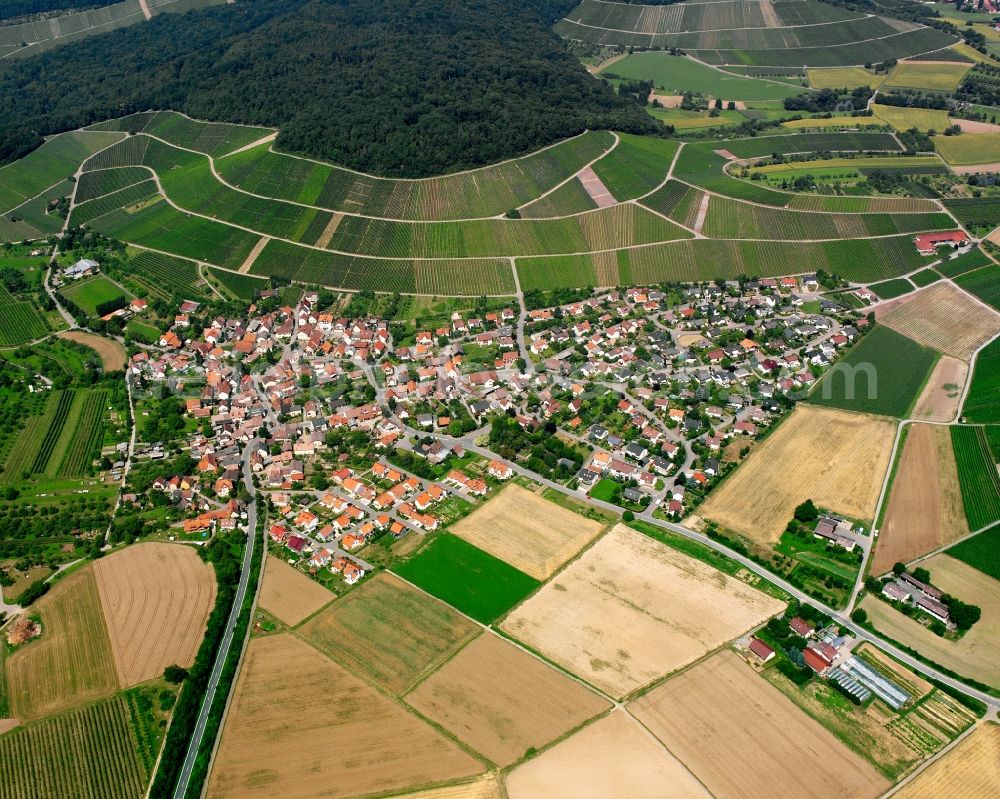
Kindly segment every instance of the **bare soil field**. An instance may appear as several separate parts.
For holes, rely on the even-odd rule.
[[[963,504],[949,428],[943,425],[914,424],[910,426],[889,496],[888,504],[873,556],[871,572],[877,575],[889,572],[896,561],[906,563],[969,533]]]
[[[913,418],[931,421],[949,421],[955,418],[958,412],[961,395],[968,373],[968,363],[948,356],[940,356],[921,395],[917,400],[912,414]]]
[[[158,677],[168,665],[175,664],[186,667],[192,664],[205,632],[207,620],[215,601],[216,583],[212,567],[201,560],[191,547],[164,543],[143,543],[128,547],[95,562],[93,567],[121,685],[127,687]]]
[[[1000,125],[976,120],[969,120],[957,118],[951,118],[950,121],[953,125],[958,125],[963,133],[995,133],[1000,132]]]
[[[295,569],[283,560],[269,555],[266,559],[264,576],[259,597],[259,605],[265,610],[284,623],[293,627],[334,599],[335,595],[326,588]]]
[[[949,752],[892,795],[893,799],[995,799],[1000,793],[1000,726],[994,723],[985,723],[976,728],[970,735]]]
[[[7,689],[12,715],[23,721],[42,717],[109,696],[120,687],[93,569],[83,568],[60,581],[32,607],[40,614],[43,631],[41,638],[24,645],[6,658]]]
[[[965,676],[972,677],[994,686],[1000,686],[1000,583],[987,575],[945,554],[938,554],[920,564],[930,571],[932,583],[946,593],[982,608],[982,618],[958,641],[945,640],[875,597],[866,596],[862,603],[874,627],[895,640],[919,650],[924,656]]]
[[[602,528],[602,524],[555,504],[511,482],[499,494],[453,526],[450,531],[468,542],[503,560],[536,579],[545,580],[596,537]]]
[[[683,762],[718,799],[742,799],[747,796],[850,797],[857,799],[879,796],[889,783],[859,756],[849,751],[837,738],[803,712],[731,651],[726,650],[673,678],[632,704],[631,710],[669,750]]]
[[[516,768],[507,778],[506,785],[509,799],[549,799],[553,797],[572,797],[576,799],[712,799],[710,795],[685,767],[623,710],[617,710],[608,716],[594,723],[537,757]]]
[[[127,356],[124,346],[117,341],[98,335],[77,330],[72,331],[65,331],[58,334],[60,338],[68,339],[85,345],[96,351],[100,357],[105,371],[119,371],[125,368]]]
[[[437,731],[293,635],[285,634],[251,639],[208,785],[208,797],[311,799],[321,796],[331,799],[413,789],[480,774],[484,767]]]
[[[501,625],[506,632],[618,699],[666,674],[688,664],[783,609],[784,604],[626,526],[617,525],[554,580],[516,609]]]
[[[529,748],[538,749],[611,707],[610,703],[577,682],[495,634],[487,632],[479,636],[405,698],[409,704],[502,768],[520,760]]]
[[[402,693],[419,679],[432,671],[449,655],[479,632],[480,628],[441,602],[414,588],[393,575],[381,573],[309,621],[299,631],[305,639],[355,673],[363,673],[383,688],[395,693]]]
[[[888,467],[895,432],[893,423],[887,419],[815,406],[799,405],[774,433],[754,448],[746,460],[699,508],[699,515],[762,544],[772,544],[780,538],[797,505],[810,498],[818,505],[858,519],[871,519],[874,515],[883,478]]]
[[[975,300],[948,282],[940,282],[919,293],[879,318],[881,322],[920,343],[962,360],[967,360],[977,348],[1000,333],[1000,315]]]

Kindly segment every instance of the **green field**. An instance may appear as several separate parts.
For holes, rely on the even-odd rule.
[[[934,268],[947,277],[953,278],[994,262],[982,251],[977,247],[956,257],[951,257]]]
[[[860,67],[841,67],[839,68],[823,68],[807,70],[808,81],[811,88],[822,89],[826,88],[837,89],[852,89],[865,86],[877,89],[884,79],[885,75],[877,75]]]
[[[898,152],[902,149],[899,144],[891,134],[879,132],[847,131],[835,132],[768,135],[757,137],[712,143],[712,149],[723,148],[740,158],[752,158],[776,154],[806,153],[813,152],[864,151],[868,150]]]
[[[703,111],[689,111],[677,108],[673,109],[647,106],[647,111],[650,115],[682,132],[726,127],[740,124],[746,121],[747,117],[735,110]]]
[[[0,782],[3,786],[3,795],[12,799],[36,799],[40,797],[71,797],[113,799],[134,799],[144,794],[156,754],[149,756],[147,749],[160,734],[149,728],[144,716],[124,694],[114,698],[19,728],[0,736]]]
[[[924,63],[912,61],[902,61],[894,67],[881,85],[882,90],[897,89],[914,89],[945,93],[949,93],[957,89],[964,75],[971,68],[971,64],[958,62],[946,63]]]
[[[992,265],[988,267],[965,273],[954,279],[957,285],[978,297],[983,301],[1000,311],[1000,267]]]
[[[211,275],[229,292],[237,298],[249,301],[254,300],[259,292],[269,287],[268,282],[262,278],[216,269],[210,269]]]
[[[597,208],[596,204],[578,177],[573,177],[561,186],[545,196],[521,208],[520,212],[523,218],[543,218],[561,216],[580,213]]]
[[[875,117],[890,125],[897,130],[904,131],[913,128],[926,132],[932,130],[940,133],[951,124],[947,112],[943,110],[901,107],[884,105],[875,103],[871,106]],[[935,138],[935,145],[946,139],[950,141],[963,137],[943,137]],[[938,148],[947,162],[952,162],[939,146]]]
[[[915,287],[911,282],[903,278],[895,279],[873,284],[868,287],[882,300],[894,298],[913,291]]]
[[[1000,581],[1000,527],[994,527],[962,542],[947,550],[947,554],[966,563]]]
[[[937,136],[934,139],[935,148],[948,164],[959,165],[987,164],[1000,161],[1000,134],[994,133],[964,133],[957,136]]]
[[[174,297],[185,299],[193,299],[206,296],[208,292],[194,262],[188,260],[150,251],[139,251],[128,260],[124,268],[130,279],[136,281],[152,294],[165,300],[170,300]]]
[[[159,137],[172,144],[198,151],[214,157],[219,157],[265,138],[275,132],[270,129],[232,124],[208,122],[192,119],[172,111],[144,112],[93,125],[89,130],[126,131],[132,133],[144,132]]]
[[[1000,224],[1000,197],[980,197],[982,198],[952,199],[943,201],[945,206],[966,226],[984,227],[993,228]]]
[[[605,186],[620,203],[649,193],[663,182],[678,148],[678,142],[666,139],[619,134],[620,142],[612,151],[594,164],[593,169]]]
[[[115,282],[101,275],[97,275],[73,283],[61,290],[63,295],[90,316],[96,316],[98,305],[120,298],[129,296]]]
[[[990,450],[986,432],[983,427],[951,426],[951,435],[965,512],[970,530],[978,530],[1000,519],[1000,479],[993,456]]]
[[[671,55],[666,52],[651,51],[635,53],[620,61],[613,62],[598,72],[606,77],[619,77],[630,80],[652,80],[655,87],[663,93],[678,94],[687,91],[725,100],[758,100],[781,99],[801,93],[803,88],[775,82],[727,74],[689,58]]]
[[[937,359],[937,353],[884,326],[877,326],[867,334],[821,378],[809,396],[809,401],[816,404],[856,411],[905,418],[922,388]],[[845,367],[854,370],[845,373]]]
[[[935,269],[926,269],[912,275],[909,280],[917,287],[921,288],[925,287],[942,279],[942,275],[938,273]]]
[[[16,345],[39,338],[49,332],[49,326],[42,314],[33,302],[29,300],[19,300],[0,284],[0,346],[9,346]]]
[[[455,536],[446,533],[440,535],[416,555],[394,568],[399,575],[481,623],[490,624],[513,607],[540,584],[540,582]]]
[[[124,188],[149,179],[150,175],[147,170],[139,167],[123,167],[87,172],[83,173],[78,181],[75,202],[79,204],[113,193]]]
[[[966,421],[980,423],[1000,423],[1000,359],[1000,339],[996,339],[982,349],[976,357],[971,386],[962,407],[962,416]]]

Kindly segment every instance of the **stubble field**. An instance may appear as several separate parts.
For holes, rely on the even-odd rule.
[[[194,550],[188,547],[163,543],[142,543],[127,548],[95,562],[93,569],[121,685],[127,687],[158,677],[168,665],[175,664],[186,667],[192,664],[204,634],[208,616],[215,602],[216,583],[212,567],[202,561]]]
[[[912,414],[913,418],[931,421],[949,421],[955,418],[958,412],[963,388],[968,375],[968,363],[949,356],[942,356],[935,366],[922,393],[916,402]]]
[[[798,708],[728,649],[670,680],[631,705],[632,711],[694,774],[718,799],[740,799],[747,796],[793,796],[820,799],[831,796],[874,799],[889,783],[869,765]]]
[[[7,687],[12,714],[22,720],[39,718],[112,695],[119,687],[114,658],[93,570],[86,568],[63,579],[33,606],[41,615],[43,635],[39,640],[24,645],[6,659]]]
[[[972,567],[945,554],[939,554],[919,564],[930,571],[932,583],[946,593],[982,608],[982,618],[958,641],[946,640],[877,598],[867,595],[862,603],[874,627],[895,640],[919,650],[925,657],[964,676],[971,677],[994,686],[1000,686],[1000,582]]]
[[[908,562],[921,555],[956,540],[969,532],[965,515],[949,430],[946,426],[914,424],[910,426],[897,472],[892,485],[887,508],[873,557],[871,571],[876,575],[890,571],[895,562]]]
[[[307,799],[323,796],[333,799],[376,793],[398,792],[480,774],[485,767],[437,731],[294,636],[283,634],[253,639],[248,648],[208,786],[208,797]]]
[[[860,519],[871,519],[874,515],[882,480],[888,466],[894,433],[892,421],[878,417],[800,404],[769,438],[755,447],[745,462],[700,506],[699,515],[762,544],[771,545],[780,538],[797,505],[810,498],[818,505]]]
[[[1000,726],[994,723],[988,723],[980,726],[945,756],[933,764],[893,795],[893,799],[993,799],[1000,794]]]
[[[621,697],[693,661],[784,608],[780,602],[630,528],[619,524],[546,586],[517,609],[501,625],[505,631],[612,696]]]
[[[502,799],[502,796],[499,783],[494,775],[484,775],[483,777],[456,785],[400,794],[393,794],[391,799]]]
[[[880,318],[880,322],[920,343],[962,360],[967,360],[978,347],[1000,333],[1000,315],[976,301],[949,283],[942,282],[922,291],[909,300],[895,307]]]
[[[271,556],[267,556],[264,575],[259,597],[259,605],[285,624],[293,627],[334,599],[334,595],[318,583],[298,571],[281,559]]]
[[[407,584],[392,574],[382,573],[370,579],[362,586],[335,603],[300,628],[301,635],[322,651],[355,673],[362,673],[388,691],[402,693],[422,676],[433,670],[441,661],[474,636],[479,628],[444,604]]]
[[[583,517],[515,484],[509,484],[495,497],[452,527],[452,533],[537,579],[546,579],[597,535],[602,527],[601,523]]]
[[[587,727],[536,758],[516,768],[507,778],[507,792],[510,799],[548,799],[559,795],[578,799],[607,799],[613,797],[636,799],[710,799],[711,795],[705,789],[678,760],[660,746],[658,742],[621,708]]]
[[[425,716],[445,728],[469,746],[502,768],[521,759],[529,748],[538,749],[610,707],[609,703],[579,683],[499,637],[488,632],[482,634],[407,696],[406,701]]]

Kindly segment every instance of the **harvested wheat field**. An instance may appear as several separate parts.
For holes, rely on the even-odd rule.
[[[617,525],[562,573],[513,612],[501,625],[505,631],[610,695],[619,698],[691,662],[783,609],[784,604],[749,586],[625,526]]]
[[[927,658],[965,676],[974,678],[1000,688],[1000,582],[964,563],[944,554],[938,554],[919,564],[930,571],[932,584],[944,592],[982,609],[982,618],[959,640],[951,641],[938,636],[911,618],[904,615],[886,603],[872,596],[866,596],[862,603],[873,626],[893,639],[916,649]]]
[[[266,558],[264,576],[258,600],[259,606],[287,625],[295,626],[334,599],[335,595],[326,588],[295,569],[283,560],[270,555]]]
[[[311,799],[322,796],[331,799],[414,789],[484,773],[484,767],[443,735],[293,635],[279,634],[250,640],[208,786],[208,797]]]
[[[953,749],[892,795],[892,799],[994,799],[1000,795],[1000,726],[994,723],[985,723],[975,729]]]
[[[917,400],[912,414],[913,418],[931,421],[950,421],[957,416],[962,392],[968,373],[968,363],[948,356],[940,356],[921,395]]]
[[[502,799],[500,785],[497,778],[489,773],[474,780],[455,785],[399,794],[393,794],[387,799]]]
[[[546,579],[562,565],[576,554],[600,532],[602,524],[553,503],[515,484],[508,484],[499,494],[452,527],[451,532],[540,581]]]
[[[95,562],[93,567],[121,685],[128,687],[160,676],[168,665],[175,664],[186,667],[192,664],[205,632],[207,620],[215,601],[216,583],[212,567],[201,560],[191,547],[164,543],[143,543],[128,547]]]
[[[617,710],[608,716],[592,724],[540,755],[513,770],[507,778],[506,785],[509,799],[549,799],[553,797],[572,797],[576,799],[712,799],[710,795],[685,767],[623,710]]]
[[[383,572],[370,579],[359,588],[333,604],[300,628],[302,637],[355,673],[361,673],[391,692],[402,693],[424,675],[429,673],[455,650],[474,636],[481,629],[440,601],[411,586],[396,576]]]
[[[888,467],[895,430],[891,420],[868,415],[800,404],[775,432],[754,448],[746,460],[699,508],[699,515],[762,544],[772,544],[780,538],[797,505],[810,498],[818,505],[857,519],[873,519],[883,478]]]
[[[582,685],[493,633],[483,633],[406,697],[406,702],[497,765],[504,767],[521,759],[529,748],[538,749],[611,707],[610,703]]]
[[[981,345],[1000,333],[1000,315],[974,299],[948,282],[940,282],[919,293],[879,318],[879,321],[920,343],[957,358],[967,360]]]
[[[942,425],[913,424],[909,426],[898,468],[892,484],[887,507],[873,556],[871,572],[877,575],[888,572],[896,562],[907,562],[962,537],[969,532],[963,504],[949,427]]]
[[[96,351],[100,357],[104,371],[117,371],[125,369],[127,353],[123,345],[118,341],[83,331],[75,330],[73,331],[65,331],[58,334],[60,338],[71,340],[85,345]]]
[[[93,569],[86,567],[60,581],[32,607],[41,615],[42,637],[23,646],[6,659],[7,690],[12,715],[24,721],[66,710],[113,694],[120,687]]]
[[[889,784],[875,769],[802,711],[731,651],[726,650],[673,678],[632,704],[631,710],[672,753],[680,759],[717,799],[742,799],[747,796],[791,796],[821,799],[835,796],[856,799],[878,796]]]

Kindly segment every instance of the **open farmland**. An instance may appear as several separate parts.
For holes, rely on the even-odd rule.
[[[601,524],[548,501],[534,493],[514,484],[509,484],[496,496],[453,526],[451,532],[463,539],[531,576],[540,580],[546,579],[599,533]]]
[[[940,637],[915,620],[903,614],[885,602],[872,596],[866,596],[862,602],[874,627],[894,640],[916,649],[925,657],[960,674],[995,686],[1000,685],[1000,583],[986,574],[946,554],[939,554],[919,564],[930,572],[933,584],[945,593],[982,608],[982,617],[960,640],[950,640]]]
[[[416,555],[397,565],[394,569],[400,576],[480,622],[488,624],[505,613],[538,586],[539,581],[488,553],[449,533],[445,533],[435,538]]]
[[[406,701],[426,717],[439,724],[473,749],[503,767],[522,759],[530,749],[538,749],[611,707],[610,703],[545,663],[492,633],[485,632],[469,644],[406,697]]]
[[[282,622],[290,626],[295,626],[335,598],[330,591],[297,570],[281,559],[269,555],[266,559],[265,570],[258,601],[260,606]]]
[[[127,698],[118,696],[59,716],[26,726],[0,736],[0,780],[3,796],[9,799],[37,799],[41,797],[74,797],[80,799],[136,799],[144,794],[149,776],[149,768],[139,753],[141,744],[135,730],[142,724]]]
[[[100,356],[103,369],[107,371],[117,371],[125,369],[126,359],[126,352],[124,346],[117,340],[77,330],[58,333],[59,337],[71,340],[84,345],[94,350]]]
[[[392,794],[391,799],[502,799],[501,789],[497,778],[491,774],[486,774],[479,778],[450,786],[397,794]]]
[[[128,687],[158,677],[172,663],[188,668],[193,662],[204,633],[208,616],[214,604],[216,583],[211,566],[202,561],[191,547],[162,543],[142,543],[125,548],[95,562],[93,568],[121,686]]]
[[[672,754],[659,745],[625,710],[619,709],[563,741],[541,755],[519,766],[507,777],[506,786],[509,799],[549,799],[556,796],[571,796],[575,799],[607,799],[612,796],[634,799],[710,799],[711,795]]]
[[[888,785],[887,781],[859,756],[851,752],[827,730],[807,716],[731,651],[723,651],[663,684],[631,705],[632,712],[667,746],[718,799],[736,799],[750,795],[791,795],[821,799],[831,795],[875,799]]]
[[[888,327],[879,325],[869,332],[831,367],[818,382],[808,397],[811,403],[853,411],[905,418],[921,391],[937,359],[937,353]]]
[[[892,485],[887,508],[871,564],[871,572],[876,575],[888,572],[897,561],[907,563],[920,555],[945,545],[968,533],[949,430],[946,426],[914,424],[909,427],[900,462]]]
[[[903,107],[873,103],[872,108],[875,117],[899,131],[903,131],[915,128],[924,132],[935,131],[939,133],[951,125],[947,111],[941,110]],[[943,137],[937,137],[934,142],[944,141]],[[945,160],[951,163],[948,157],[942,153]]]
[[[620,202],[642,196],[652,191],[666,179],[671,164],[679,146],[676,141],[625,134],[619,134],[619,144],[609,153],[593,164],[593,171],[616,200]]]
[[[44,317],[35,304],[28,300],[18,300],[0,284],[0,346],[11,346],[21,344],[45,336],[49,331],[49,326]]]
[[[947,93],[953,92],[959,85],[964,75],[971,67],[969,63],[934,61],[927,62],[911,61],[901,61],[891,70],[881,85],[882,90],[903,89],[915,89]]]
[[[441,602],[412,587],[393,575],[385,573],[375,576],[312,619],[300,629],[300,634],[318,648],[356,674],[361,673],[386,690],[401,694],[473,637],[479,628]]]
[[[956,284],[1000,312],[1000,268],[992,267],[968,272],[959,276],[955,280]]]
[[[977,530],[1000,519],[1000,479],[985,429],[981,427],[953,426],[950,429],[966,515],[970,530]]]
[[[810,87],[817,89],[829,88],[834,89],[866,87],[877,88],[885,78],[885,75],[877,75],[861,67],[843,67],[839,68],[814,68],[806,70]],[[852,125],[857,120],[851,119]]]
[[[994,312],[975,301],[949,283],[939,283],[917,294],[880,317],[880,322],[915,341],[963,360],[967,360],[980,346],[1000,333],[1000,313]]]
[[[955,418],[959,411],[959,404],[968,373],[968,365],[963,361],[947,356],[942,356],[938,360],[922,393],[915,404],[912,417],[919,420],[940,421],[949,421]]]
[[[197,264],[188,260],[150,251],[142,250],[123,265],[131,279],[137,281],[153,295],[169,301],[175,296],[184,299],[197,299],[207,294],[204,282],[198,272]]]
[[[283,799],[311,799],[319,794],[336,799],[374,793],[396,792],[483,773],[484,767],[437,731],[294,636],[285,634],[252,639],[247,650],[207,788],[208,798],[272,799],[278,791]]]
[[[693,661],[780,610],[782,603],[630,528],[619,524],[505,620],[501,629],[614,697],[621,697]]]
[[[990,164],[1000,161],[1000,133],[964,133],[958,136],[934,136],[935,149],[949,165],[955,166],[979,164]],[[939,132],[944,129],[938,125],[937,129]]]
[[[34,607],[40,613],[44,634],[40,639],[25,645],[6,658],[7,689],[12,713],[22,720],[39,718],[109,696],[119,687],[112,647],[101,606],[97,583],[92,569],[86,568],[59,581]]]
[[[995,723],[987,723],[979,726],[943,758],[932,764],[894,794],[894,799],[992,799],[1000,793],[1000,727]]]
[[[777,541],[798,504],[810,498],[819,506],[859,519],[871,519],[874,515],[883,476],[888,468],[895,428],[890,420],[823,408],[800,405],[767,439],[755,447],[747,459],[708,499],[699,509],[699,515],[760,544],[769,545]]]
[[[990,529],[959,543],[947,550],[947,554],[967,564],[1000,581],[1000,527],[995,527]]]
[[[1000,422],[1000,404],[996,400],[1000,387],[1000,338],[982,349],[976,358],[971,385],[962,407],[962,414],[964,419],[971,422]]]

